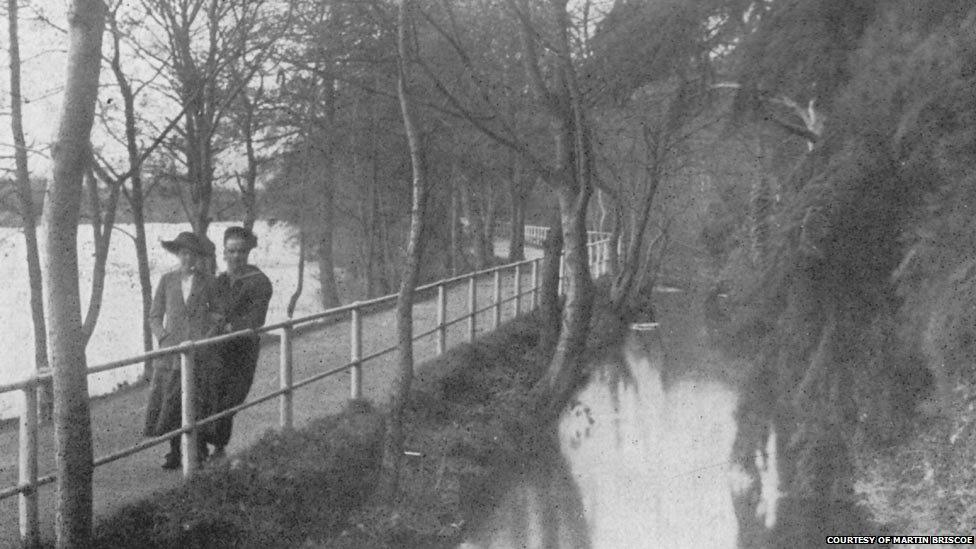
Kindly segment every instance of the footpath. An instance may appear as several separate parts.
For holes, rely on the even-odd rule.
[[[160,469],[166,449],[164,444],[94,469],[93,485],[95,523],[125,504],[178,485],[183,479],[181,473]],[[144,385],[115,395],[94,400],[91,407],[94,453],[97,458],[140,441],[148,387]],[[344,321],[299,335],[293,342],[294,381],[299,381],[320,372],[349,362],[349,324]],[[314,418],[339,412],[349,397],[349,373],[341,373],[297,390],[294,396],[294,425],[298,429]],[[227,449],[229,460],[238,451],[251,445],[270,429],[276,429],[278,424],[278,400],[273,399],[241,412],[235,417],[233,438]],[[387,400],[395,375],[396,353],[390,353],[363,364],[362,396],[377,405]],[[363,319],[363,357],[396,344],[395,313],[392,308],[365,315]],[[263,345],[250,399],[278,389],[278,344],[273,341]],[[18,434],[15,428],[0,430],[0,486],[14,485],[17,479]],[[17,497],[0,501],[0,547],[18,547],[19,541]],[[40,488],[39,506],[43,539],[53,539],[55,484]],[[432,297],[414,305],[414,332],[421,333],[436,327],[436,300]],[[39,433],[40,476],[54,471],[53,428],[47,424]],[[447,290],[447,320],[453,320],[467,312],[467,284],[461,284]],[[436,341],[432,334],[415,342],[414,353],[418,367],[436,354]],[[491,305],[493,282],[491,277],[483,277],[477,285],[478,309]],[[451,325],[447,331],[448,348],[466,340],[467,321]],[[478,333],[491,330],[492,314],[490,310],[476,316]],[[502,280],[502,300],[512,296],[511,273]],[[513,317],[514,301],[503,305],[503,320]],[[540,257],[542,251],[526,247],[526,258]],[[522,291],[532,284],[527,274],[523,274]],[[496,246],[497,255],[505,254],[506,242]],[[527,312],[530,304],[527,297],[521,306]]]

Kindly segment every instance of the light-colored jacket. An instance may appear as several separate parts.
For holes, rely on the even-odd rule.
[[[163,274],[157,286],[149,315],[151,330],[159,342],[160,347],[169,347],[191,339],[199,339],[205,337],[211,328],[211,313],[213,309],[213,279],[201,273],[195,274],[190,294],[185,300],[182,293],[181,276],[177,270]]]

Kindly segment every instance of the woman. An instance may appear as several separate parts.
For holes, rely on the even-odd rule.
[[[151,329],[161,348],[175,346],[185,341],[202,339],[209,334],[217,319],[213,311],[212,278],[203,267],[203,259],[207,254],[207,247],[201,239],[191,232],[181,232],[175,240],[162,242],[162,246],[179,258],[179,269],[163,274],[157,286],[149,315]],[[181,426],[181,358],[178,353],[155,360],[143,435],[150,437],[160,436]],[[197,416],[202,418],[206,411],[200,408],[206,401],[207,388],[203,378],[208,368],[206,358],[198,351],[196,374]],[[170,438],[170,448],[162,467],[169,470],[180,468],[181,459],[180,436]],[[198,460],[206,459],[206,443],[198,440]]]

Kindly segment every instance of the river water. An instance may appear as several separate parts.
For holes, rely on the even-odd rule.
[[[559,426],[559,456],[550,456],[515,479],[493,515],[462,548],[466,549],[551,547],[608,549],[619,548],[738,548],[740,528],[765,529],[773,525],[776,496],[775,460],[759,461],[763,487],[755,514],[737,519],[732,489],[743,490],[751,480],[730,465],[730,454],[737,430],[734,416],[738,395],[720,359],[709,353],[696,324],[679,318],[668,330],[666,317],[660,325],[646,323],[630,330],[621,348],[593,366],[593,375],[562,416]]]

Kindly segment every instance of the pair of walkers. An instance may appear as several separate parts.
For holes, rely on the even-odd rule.
[[[171,347],[190,340],[196,340],[245,329],[260,328],[264,323],[272,292],[271,282],[258,268],[248,263],[249,252],[256,246],[257,238],[245,227],[230,227],[224,232],[223,255],[228,270],[214,277],[203,263],[212,247],[191,232],[180,233],[175,240],[162,242],[163,248],[179,257],[179,267],[161,277],[155,292],[150,313],[150,326],[161,347]],[[195,351],[196,418],[201,418],[218,413],[243,402],[251,388],[260,349],[259,336],[252,334],[219,344],[206,346]],[[145,421],[144,436],[159,436],[181,427],[181,378],[180,355],[176,354],[155,360]],[[205,425],[198,433],[198,459],[220,459],[231,436],[233,415]],[[163,465],[164,469],[178,469],[181,462],[180,437],[173,437]],[[214,448],[211,454],[208,443]]]

